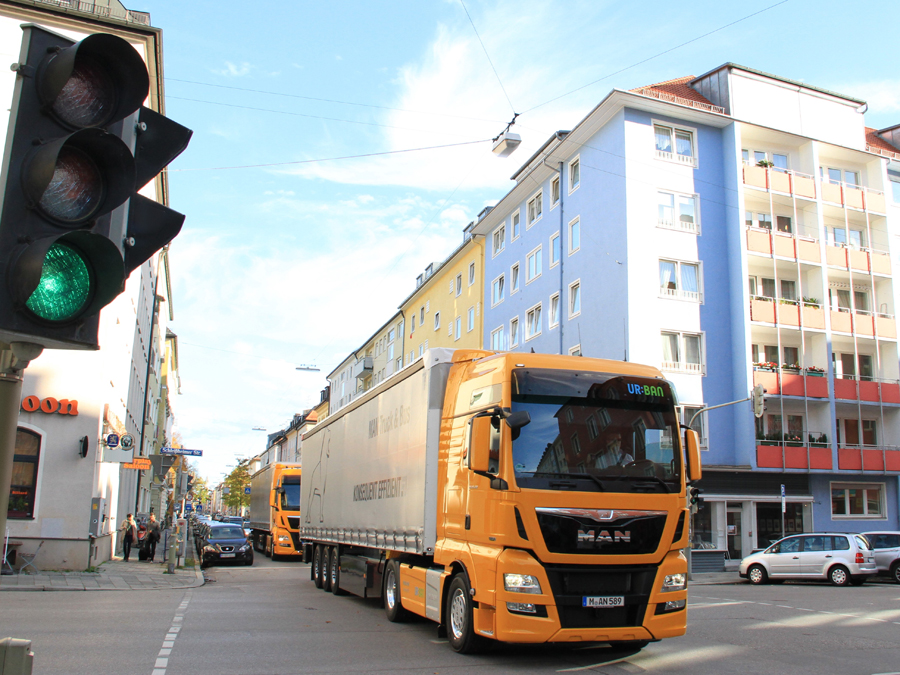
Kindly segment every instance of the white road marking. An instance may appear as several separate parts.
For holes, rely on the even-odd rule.
[[[181,628],[181,624],[184,615],[192,596],[191,591],[187,591],[184,599],[178,607],[172,623],[165,636],[151,675],[166,675],[166,670],[168,666],[168,661],[174,647],[174,643]]]

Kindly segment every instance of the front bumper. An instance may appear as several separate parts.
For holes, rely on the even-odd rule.
[[[234,562],[246,562],[253,559],[253,553],[252,546],[245,551],[241,552],[236,550],[232,552],[223,552],[206,550],[202,551],[202,561],[207,564],[211,563]]]

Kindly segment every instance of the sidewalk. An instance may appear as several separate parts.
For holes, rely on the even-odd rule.
[[[38,574],[23,574],[0,576],[0,591],[81,591],[104,590],[166,590],[198,587],[204,585],[204,578],[199,566],[176,569],[175,574],[167,574],[167,565],[164,561],[151,563],[138,560],[136,548],[128,563],[118,556],[100,565],[97,572],[42,571]],[[164,550],[161,546],[157,552],[159,557]],[[188,546],[192,546],[191,539]]]

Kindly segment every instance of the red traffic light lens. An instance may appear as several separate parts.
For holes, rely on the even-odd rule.
[[[53,112],[66,123],[76,128],[84,128],[104,125],[114,112],[115,96],[115,85],[109,72],[97,62],[89,58],[81,57],[76,60],[71,74],[53,103]]]
[[[40,199],[40,206],[50,216],[65,222],[76,222],[90,217],[100,206],[103,189],[103,179],[98,167],[88,154],[72,146],[64,145],[59,153],[50,182]]]

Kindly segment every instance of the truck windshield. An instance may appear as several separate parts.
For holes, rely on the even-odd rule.
[[[299,482],[288,482],[286,479],[283,485],[283,492],[281,496],[281,506],[282,510],[286,510],[295,511],[300,509],[300,490],[301,486]]]
[[[512,458],[517,484],[524,488],[617,492],[679,492],[681,465],[675,409],[675,398],[670,386],[663,380],[584,371],[530,370],[513,370],[512,411],[527,410],[532,422],[512,434]]]

